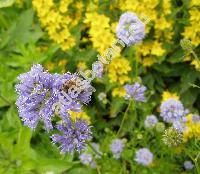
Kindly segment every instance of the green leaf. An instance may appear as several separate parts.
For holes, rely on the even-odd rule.
[[[8,7],[13,5],[15,1],[16,0],[1,0],[0,3],[0,8]]]
[[[50,171],[52,171],[56,173],[60,173],[65,171],[69,169],[73,166],[73,163],[72,162],[68,162],[57,159],[45,158],[39,158],[38,161],[38,165],[37,169],[40,173]]]
[[[21,127],[19,132],[18,135],[17,144],[15,146],[15,152],[13,153],[13,157],[14,159],[17,158],[21,157],[21,159],[24,159],[24,157],[28,157],[31,156],[30,142],[31,138],[31,132],[30,128],[26,127]]]

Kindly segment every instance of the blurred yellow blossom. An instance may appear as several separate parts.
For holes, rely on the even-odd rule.
[[[125,87],[117,87],[119,88],[114,88],[112,91],[112,96],[114,97],[119,96],[120,97],[124,97],[126,92],[124,88]]]
[[[89,32],[90,40],[92,41],[94,49],[95,47],[99,53],[103,54],[107,48],[108,48],[111,46],[115,39],[114,34],[111,32],[110,19],[106,16],[102,14],[98,14],[97,12],[88,12],[90,13],[86,13],[86,18],[84,21],[85,24],[89,25]]]
[[[53,62],[49,62],[45,64],[45,68],[49,71],[51,71],[55,68],[55,64]]]
[[[90,117],[86,114],[87,113],[83,111],[79,112],[70,111],[70,113],[69,113],[73,121],[74,120],[79,119],[83,119],[87,121],[89,123],[91,123]]]
[[[108,66],[108,76],[111,83],[117,82],[122,85],[125,84],[125,83],[130,81],[130,79],[128,75],[128,74],[131,70],[130,62],[126,59],[121,57],[116,57],[118,58],[114,58]]]
[[[144,66],[150,66],[155,63],[159,60],[158,57],[158,56],[162,56],[165,52],[166,51],[162,48],[162,44],[160,42],[156,41],[152,41],[150,42],[145,42],[141,45],[138,46],[136,52],[136,59]]]
[[[190,17],[189,22],[190,20],[190,25],[186,27],[185,28],[184,32],[182,34],[185,38],[190,39],[191,39],[192,44],[196,46],[198,46],[200,43],[200,34],[199,36],[200,28],[200,18],[199,11],[198,7],[192,7],[194,8],[190,8],[189,13]],[[196,0],[191,0],[190,4],[192,5],[190,6],[200,6],[200,1],[197,2]]]
[[[194,66],[196,70],[200,71],[200,60],[198,60],[194,59],[196,60],[192,60],[191,65],[193,65]]]
[[[80,70],[85,70],[87,67],[86,63],[82,61],[79,61],[77,64],[77,68]]]
[[[164,91],[162,95],[162,102],[163,102],[169,99],[169,98],[173,98],[174,99],[179,100],[179,96],[175,93],[172,93],[168,91]]]
[[[183,138],[185,142],[190,139],[193,138],[200,139],[200,122],[194,122],[192,119],[192,114],[190,114],[187,116],[187,120],[185,124],[186,124],[186,129],[183,133]]]

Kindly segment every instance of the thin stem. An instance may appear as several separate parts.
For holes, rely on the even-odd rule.
[[[194,159],[190,153],[186,151],[186,153],[191,159],[194,163],[195,164],[197,173],[200,174],[200,169],[197,162],[199,154],[198,153],[197,158]]]
[[[135,77],[139,76],[138,75],[138,60],[136,60],[136,66],[135,73]]]
[[[100,156],[102,156],[102,154],[101,154],[92,146],[90,142],[87,142],[88,145],[94,152],[95,153]],[[100,167],[97,163],[95,159],[93,159],[96,166],[96,167],[98,174],[101,174]]]
[[[192,50],[191,52],[194,57],[195,58],[197,62],[199,67],[200,67],[200,61],[197,56],[195,52]]]
[[[192,50],[191,52],[195,59],[198,60],[199,60],[195,52]]]
[[[97,163],[95,159],[93,159],[96,166],[97,172],[98,174],[102,174],[100,170],[100,167]]]
[[[94,152],[95,153],[100,156],[102,156],[102,154],[97,151],[91,144],[90,142],[87,142],[88,145]]]
[[[125,113],[124,113],[122,121],[120,125],[120,128],[118,129],[117,136],[118,136],[123,126],[127,113],[131,105],[131,99],[130,101],[127,108],[126,109]]]

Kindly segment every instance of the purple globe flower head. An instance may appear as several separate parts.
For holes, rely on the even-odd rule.
[[[125,42],[127,46],[129,46],[137,43],[141,41],[145,36],[145,26],[143,22],[136,16],[137,15],[131,12],[127,12],[123,14],[122,14],[120,18],[119,23],[116,29],[116,34],[118,38]]]
[[[81,159],[82,164],[89,166],[94,169],[95,167],[96,169],[96,164],[94,163],[92,155],[87,153],[82,153],[79,157],[80,161]]]
[[[85,149],[86,145],[86,141],[90,140],[92,138],[91,125],[90,127],[86,121],[81,119],[77,119],[76,121],[68,121],[68,123],[61,124],[57,125],[57,129],[63,134],[53,134],[51,137],[53,143],[59,143],[60,145],[60,149],[61,153],[78,151],[80,153],[81,150]]]
[[[91,154],[83,153],[79,156],[79,157],[82,163],[82,164],[86,165],[90,165],[90,164],[92,161],[92,155]]]
[[[145,102],[144,92],[146,91],[146,87],[141,85],[137,82],[135,84],[131,85],[128,84],[124,86],[126,91],[126,93],[125,98],[128,99],[135,99],[133,100],[137,101]]]
[[[184,123],[184,122],[176,120],[176,121],[173,122],[173,128],[180,133],[183,133],[187,128]]]
[[[43,121],[46,129],[48,131],[53,128],[51,121],[51,118],[54,114],[54,110],[53,112],[52,106],[56,100],[56,96],[53,92],[52,90],[53,84],[55,80],[53,75],[50,74],[46,71],[44,69],[41,65],[37,64],[38,65],[33,65],[30,71],[26,73],[22,74],[18,76],[19,84],[16,85],[16,90],[19,96],[16,102],[19,111],[19,115],[22,120],[24,123],[26,125],[32,129],[35,129],[37,125],[40,120]]]
[[[93,63],[92,66],[92,70],[95,74],[95,77],[102,78],[103,72],[103,64],[99,61],[97,61]]]
[[[162,103],[160,107],[160,115],[163,119],[165,122],[169,123],[173,123],[175,121],[180,120],[185,116],[188,111],[184,109],[183,104],[178,100],[171,98],[167,100]]]
[[[185,161],[184,163],[184,167],[186,170],[190,170],[194,168],[194,166],[191,161]]]
[[[151,164],[153,161],[153,155],[150,151],[150,150],[146,148],[143,148],[139,149],[136,153],[135,157],[135,161],[139,164],[144,165],[142,166],[147,166]]]
[[[114,139],[110,145],[110,149],[112,152],[115,159],[119,159],[122,151],[124,147],[125,146],[123,141],[120,139]]]
[[[146,128],[152,128],[156,125],[158,121],[155,115],[150,115],[146,117],[144,124]]]

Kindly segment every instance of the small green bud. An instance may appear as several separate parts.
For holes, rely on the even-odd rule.
[[[182,143],[183,137],[184,136],[172,127],[171,127],[167,129],[166,129],[163,135],[163,138],[162,139],[164,143],[165,144],[169,147],[174,147],[178,146]]]
[[[155,129],[156,127],[156,131],[162,133],[165,129],[165,127],[164,123],[160,122],[157,123]]]
[[[192,45],[190,40],[188,39],[181,39],[180,44],[183,50],[190,52],[192,51]]]

